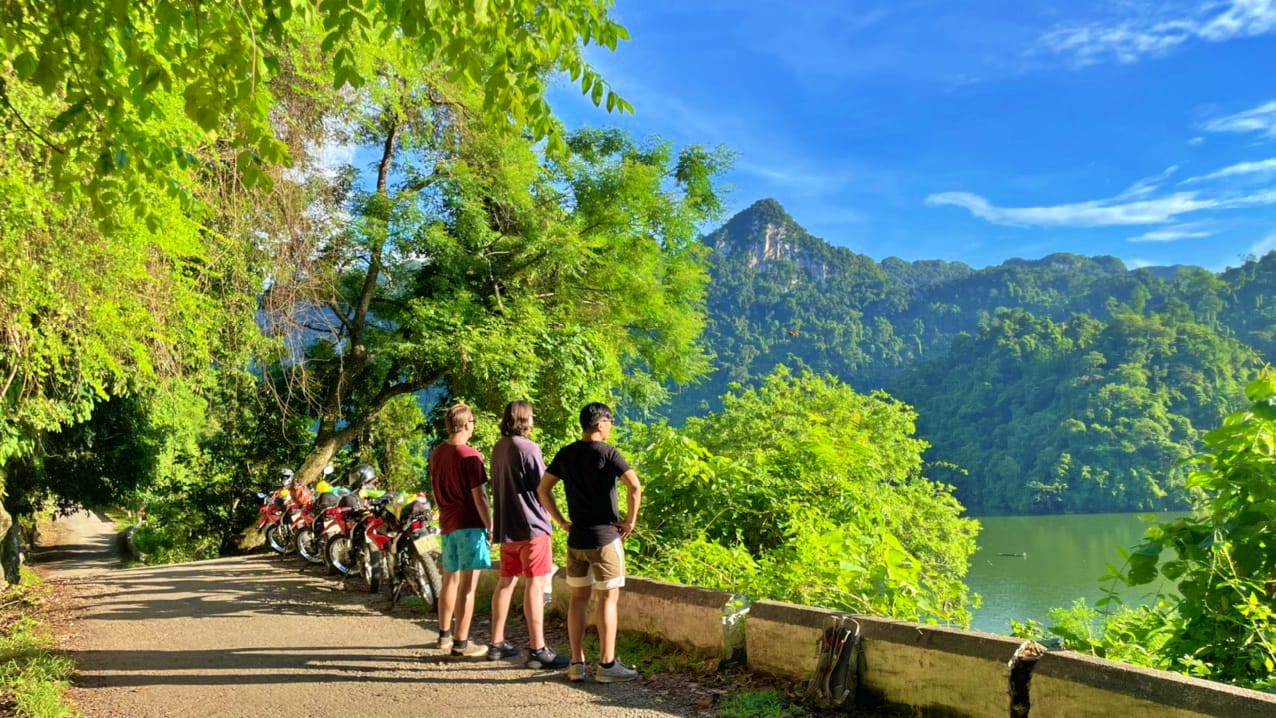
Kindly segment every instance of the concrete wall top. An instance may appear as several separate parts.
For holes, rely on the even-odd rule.
[[[876,641],[901,644],[975,658],[987,659],[1007,663],[1024,643],[1022,639],[975,632],[860,615],[854,615],[855,620],[860,624],[862,637],[867,641]]]
[[[769,621],[822,630],[828,617],[842,614],[836,611],[776,601],[763,600],[754,602],[751,606],[748,621]]]
[[[733,597],[732,593],[668,582],[628,576],[622,592],[667,600],[702,608],[711,608],[720,612]]]
[[[1171,707],[1203,714],[1233,718],[1270,718],[1276,715],[1276,695],[1255,691],[1167,672],[1112,662],[1108,660],[1070,651],[1048,652],[1039,659],[1032,677],[1044,676]]]

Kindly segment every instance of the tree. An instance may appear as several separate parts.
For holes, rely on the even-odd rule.
[[[359,53],[369,45],[402,40],[454,84],[477,90],[475,109],[529,131],[559,150],[563,145],[544,95],[549,72],[565,71],[596,104],[623,111],[632,110],[582,58],[581,47],[592,42],[613,50],[628,32],[608,17],[609,0],[566,0],[549,4],[532,0],[445,0],[427,3],[382,0],[242,0],[238,2],[193,4],[179,1],[48,3],[14,0],[0,16],[0,110],[28,136],[25,159],[46,168],[54,191],[91,205],[98,220],[112,221],[116,204],[126,204],[144,216],[156,217],[144,188],[158,184],[184,203],[195,198],[188,183],[162,181],[171,175],[182,176],[202,147],[217,141],[227,145],[248,187],[269,182],[269,168],[290,163],[290,151],[273,114],[276,104],[272,84],[290,52],[305,36],[318,33],[334,87],[359,87],[372,78],[360,68]],[[181,114],[203,132],[197,140],[170,132],[164,119]],[[12,95],[32,92],[53,106],[51,113],[30,114]]]
[[[668,143],[636,143],[617,131],[589,130],[568,135],[565,153],[541,152],[528,136],[469,112],[468,94],[430,72],[413,48],[390,45],[369,56],[378,67],[345,118],[361,144],[380,148],[368,190],[350,186],[347,220],[315,249],[317,261],[274,282],[266,304],[273,317],[298,316],[306,345],[304,358],[285,367],[282,378],[303,411],[319,419],[315,448],[298,471],[302,480],[310,481],[338,449],[360,436],[390,400],[430,389],[475,402],[481,410],[498,411],[510,397],[527,397],[538,404],[538,424],[548,431],[567,432],[578,405],[588,397],[618,392],[644,406],[662,398],[667,382],[687,383],[705,371],[708,359],[696,343],[703,324],[703,249],[695,239],[698,225],[722,209],[713,182],[729,160],[724,152],[691,147],[677,152]]]
[[[1102,634],[1095,636],[1091,627],[1099,616],[1081,602],[1070,611],[1051,611],[1055,624],[1049,630],[1065,639],[1071,647],[1103,656],[1265,690],[1276,688],[1276,556],[1271,547],[1271,529],[1276,523],[1276,374],[1269,369],[1245,388],[1250,407],[1225,417],[1221,425],[1204,436],[1204,449],[1191,458],[1188,485],[1196,494],[1192,516],[1153,523],[1140,544],[1122,553],[1127,562],[1120,570],[1110,567],[1107,579],[1131,586],[1148,585],[1161,575],[1174,582],[1176,591],[1159,594],[1155,607],[1120,608],[1105,617]],[[1121,601],[1115,592],[1097,602],[1100,608],[1110,609]]]
[[[736,389],[723,397],[723,411],[688,420],[680,432],[663,425],[638,428],[623,440],[644,479],[644,520],[626,545],[637,572],[740,592],[755,598],[769,598],[914,620],[968,624],[971,599],[963,582],[979,525],[965,517],[950,488],[921,476],[924,442],[914,437],[913,410],[883,395],[862,396],[838,380],[806,373],[796,376],[780,366],[756,389]]]

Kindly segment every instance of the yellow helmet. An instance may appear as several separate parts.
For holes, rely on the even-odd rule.
[[[320,494],[328,493],[332,491],[332,487],[329,483],[324,480],[320,480],[320,481],[316,483],[315,488],[316,492]]]

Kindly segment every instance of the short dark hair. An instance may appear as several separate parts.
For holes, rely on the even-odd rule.
[[[507,403],[500,425],[500,431],[503,436],[521,436],[526,437],[531,431],[533,415],[533,406],[530,402],[523,400],[517,400]]]
[[[590,431],[601,421],[605,419],[613,419],[613,414],[611,408],[605,404],[598,402],[594,402],[588,404],[580,410],[579,420],[582,430],[586,431]]]

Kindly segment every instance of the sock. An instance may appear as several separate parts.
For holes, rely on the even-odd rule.
[[[547,647],[543,646],[542,647],[534,649],[531,650],[532,653],[537,654],[547,650]]]
[[[612,661],[604,663],[600,663],[600,666],[605,669],[611,669],[615,664],[614,658]]]
[[[463,649],[468,647],[469,639],[465,639],[463,640],[456,640],[453,645],[454,649]]]
[[[439,632],[439,638],[444,638],[451,637],[452,633],[450,630],[443,630]]]

